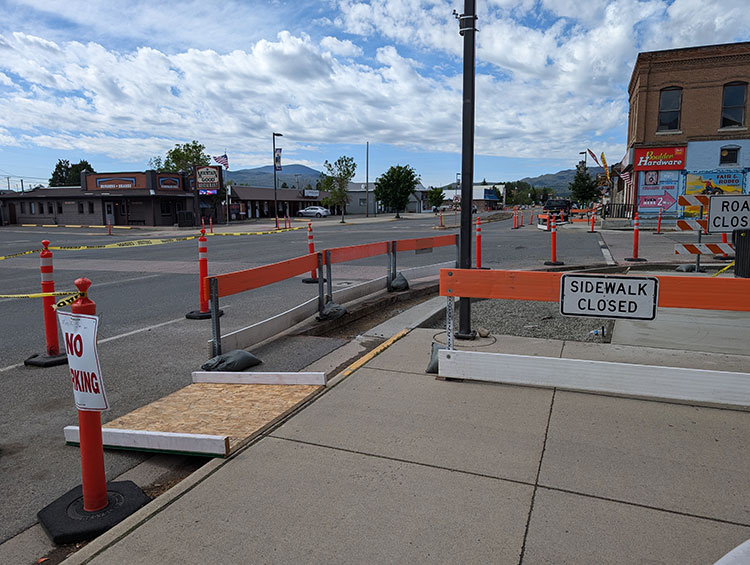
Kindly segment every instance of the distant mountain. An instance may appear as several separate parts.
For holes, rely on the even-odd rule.
[[[273,164],[256,168],[231,171],[225,171],[224,176],[226,181],[232,180],[237,184],[253,186],[254,187],[273,187]],[[290,188],[297,186],[297,175],[299,175],[299,187],[304,188],[309,184],[314,188],[322,173],[306,166],[297,164],[290,165],[284,165],[281,171],[277,173],[277,178],[278,188],[285,182]]]
[[[573,181],[576,171],[575,169],[563,170],[553,174],[548,174],[520,179],[520,181],[527,182],[533,187],[548,187],[554,189],[557,195],[563,196],[569,194],[569,184]],[[604,173],[604,169],[600,167],[588,167],[588,173],[595,179],[597,174]]]

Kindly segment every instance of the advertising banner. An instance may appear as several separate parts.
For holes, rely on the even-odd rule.
[[[275,150],[274,161],[274,166],[276,171],[280,171],[282,170],[281,161],[281,157],[282,149],[280,148],[276,148]]]
[[[664,213],[677,211],[676,205],[679,189],[679,184],[680,176],[679,171],[660,170],[651,170],[638,173],[639,177],[639,191],[638,206],[639,214],[658,214],[660,208]]]
[[[737,170],[713,170],[709,171],[696,171],[687,173],[686,178],[685,195],[720,195],[724,194],[733,195],[737,195],[745,193],[744,172]],[[689,206],[683,208],[683,217],[698,216],[700,208],[696,206]]]
[[[685,168],[686,151],[686,147],[660,147],[656,148],[636,148],[634,151],[634,170],[638,171],[657,170],[680,170]]]

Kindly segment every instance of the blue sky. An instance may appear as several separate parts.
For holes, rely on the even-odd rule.
[[[356,181],[365,181],[365,142],[370,141],[370,181],[396,163],[413,165],[425,185],[443,185],[453,181],[461,167],[462,40],[452,10],[462,11],[463,2],[438,0],[194,1],[0,0],[0,186],[36,185],[47,181],[58,159],[88,160],[98,172],[144,170],[149,159],[184,141],[199,140],[213,156],[228,152],[231,170],[271,164],[271,133],[278,130],[285,163],[300,163],[320,169],[323,162],[347,154],[358,161]],[[475,180],[504,181],[572,168],[585,148],[605,153],[610,164],[618,161],[626,149],[627,85],[638,51],[750,40],[750,14],[746,0],[707,2],[700,0],[587,0],[478,0]]]

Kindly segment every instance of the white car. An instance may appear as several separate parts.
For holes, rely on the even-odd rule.
[[[322,217],[329,216],[330,214],[329,210],[323,207],[319,206],[309,206],[297,212],[297,216],[302,217],[306,216],[309,217]]]

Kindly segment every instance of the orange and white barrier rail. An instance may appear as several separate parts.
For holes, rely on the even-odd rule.
[[[734,254],[734,245],[727,243],[700,243],[696,244],[675,244],[675,254],[682,255],[715,254]]]
[[[678,206],[702,206],[708,208],[710,199],[708,195],[678,195]]]
[[[679,219],[676,223],[677,229],[684,231],[700,231],[707,232],[707,227],[708,221],[704,219]]]

